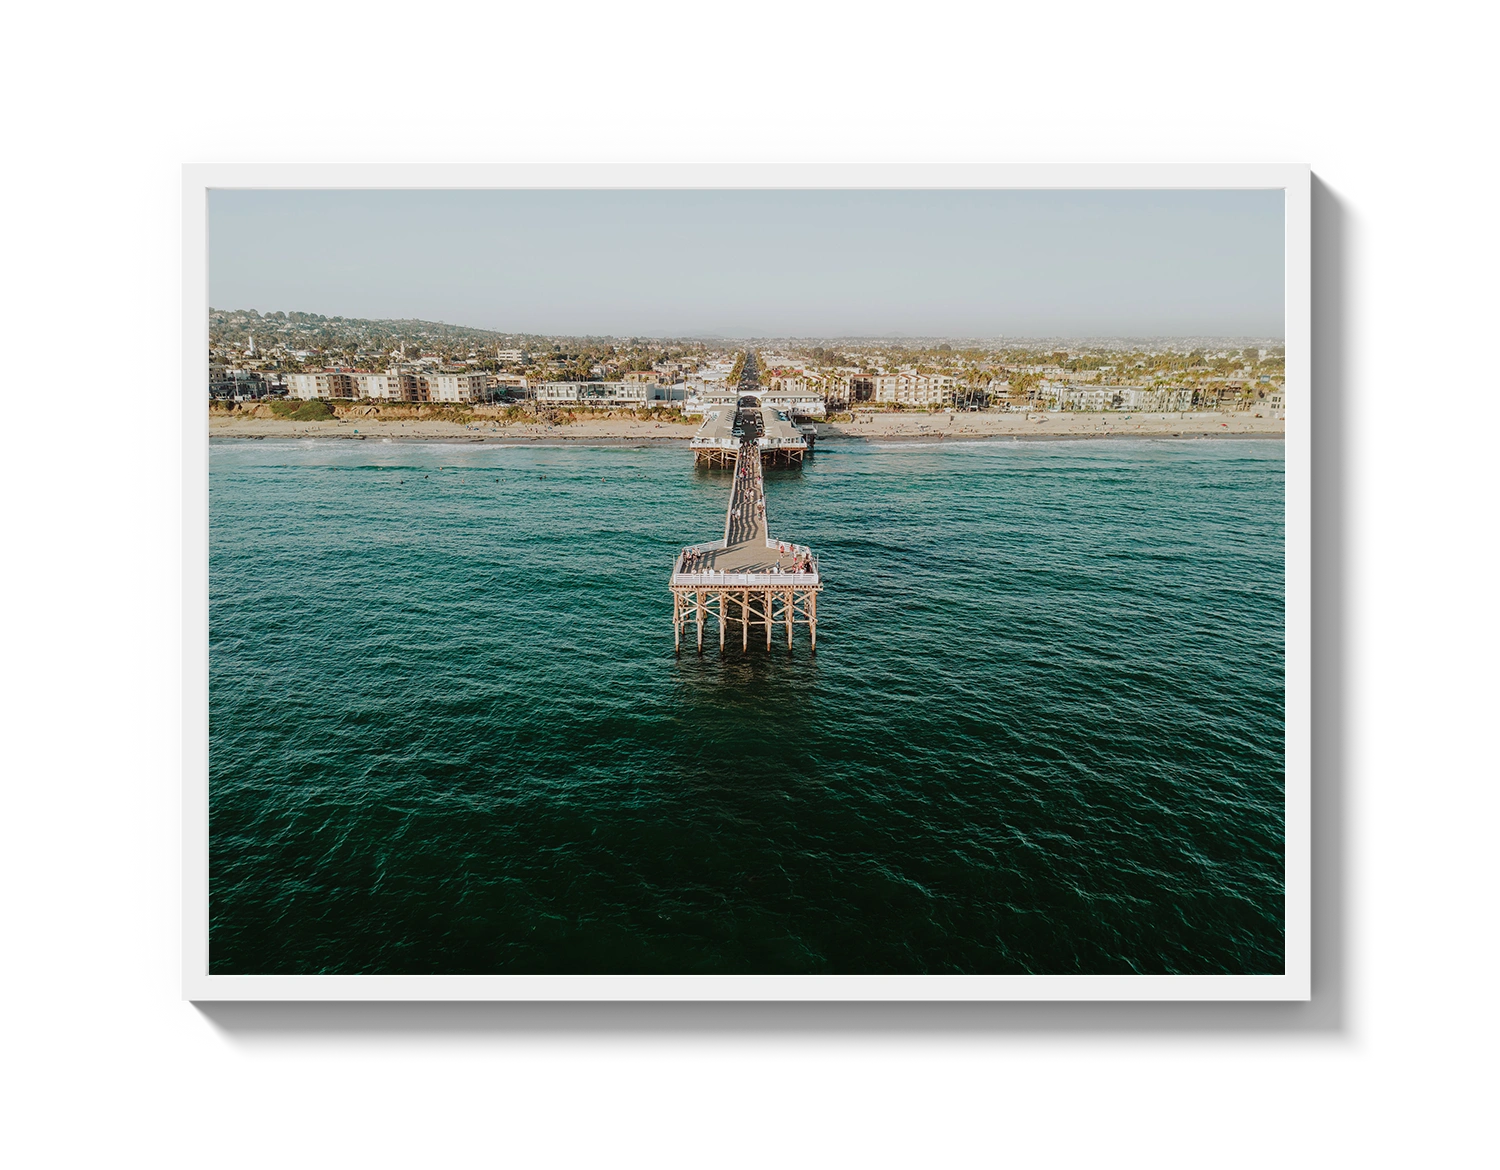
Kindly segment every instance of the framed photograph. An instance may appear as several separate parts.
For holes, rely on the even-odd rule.
[[[1310,175],[1307,166],[189,166],[183,172],[184,696],[184,996],[213,999],[1299,1000],[1310,997]]]

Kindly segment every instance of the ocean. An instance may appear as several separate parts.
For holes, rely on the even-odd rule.
[[[213,441],[210,458],[210,970],[214,973],[1281,973],[1284,960],[1284,450],[1280,440],[1114,440],[826,443],[802,469],[766,471],[770,532],[812,546],[824,572],[816,656],[799,626],[794,649],[760,647],[674,651],[668,573],[680,545],[721,537],[730,474],[695,469],[686,448],[307,440]]]

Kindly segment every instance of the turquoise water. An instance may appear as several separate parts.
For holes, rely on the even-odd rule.
[[[800,628],[795,649],[674,654],[667,572],[679,545],[721,535],[728,474],[694,470],[686,450],[315,441],[214,441],[210,454],[210,969],[216,973],[727,972],[1278,973],[1283,967],[1283,445],[1277,441],[1106,441],[826,445],[803,470],[766,472],[771,531],[817,550],[825,577],[815,658]]]

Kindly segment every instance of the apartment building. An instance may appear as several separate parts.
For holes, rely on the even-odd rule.
[[[875,394],[875,376],[856,374],[842,374],[838,378],[838,386],[844,401],[852,403],[873,401]]]
[[[950,375],[904,372],[896,374],[876,375],[869,380],[873,383],[874,401],[879,402],[915,406],[938,406],[953,405],[956,394],[956,380]]]
[[[1058,395],[1058,409],[1095,412],[1118,409],[1121,404],[1121,389],[1112,387],[1082,387],[1074,385],[1065,385],[1060,388]]]
[[[1046,406],[1052,409],[1095,412],[1099,411],[1184,412],[1196,409],[1213,409],[1217,404],[1217,391],[1205,391],[1182,387],[1082,386],[1072,383],[1042,382],[1038,395]]]
[[[429,390],[426,378],[414,373],[403,371],[391,371],[388,375],[393,401],[416,403],[429,402]]]
[[[317,376],[313,374],[291,373],[286,376],[289,397],[299,399],[312,399],[318,397],[318,389]]]
[[[770,387],[772,392],[782,392],[803,397],[814,397],[820,393],[821,381],[816,378],[801,373],[774,376],[771,380]]]
[[[545,382],[534,386],[533,395],[539,405],[573,405],[607,407],[642,407],[655,400],[657,387],[650,384],[635,382]]]
[[[481,373],[435,373],[420,376],[427,383],[428,395],[427,402],[472,403],[486,400],[488,388],[488,375]]]
[[[336,398],[351,399],[358,396],[355,376],[349,373],[324,371],[315,373],[293,373],[286,376],[289,397],[301,399],[331,399]]]
[[[314,373],[294,373],[286,375],[288,396],[300,399],[365,399],[381,401],[422,402],[430,401],[429,376],[392,370],[384,373],[323,371]]]
[[[1185,412],[1193,409],[1193,390],[1184,388],[1142,388],[1127,387],[1118,389],[1119,409],[1146,412]]]
[[[404,401],[403,382],[403,375],[395,371],[384,373],[361,373],[354,375],[358,398],[365,399],[392,401]]]

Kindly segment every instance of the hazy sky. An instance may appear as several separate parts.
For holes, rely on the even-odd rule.
[[[216,191],[209,197],[210,304],[216,308],[299,311],[364,318],[418,318],[514,332],[676,336],[1129,336],[1164,335],[1283,336],[1283,197],[1281,191],[918,191],[912,190]]]

